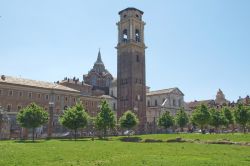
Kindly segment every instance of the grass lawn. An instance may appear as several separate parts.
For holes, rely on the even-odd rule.
[[[98,140],[92,141],[88,139],[83,139],[78,141],[62,140],[40,140],[35,143],[30,142],[0,141],[0,166],[17,165],[17,166],[28,165],[36,166],[37,165],[54,166],[58,165],[63,166],[76,165],[74,166],[82,165],[86,166],[91,165],[137,166],[141,165],[145,166],[150,165],[160,166],[161,165],[200,165],[226,165],[239,166],[250,165],[250,146],[230,145],[198,144],[198,143],[136,143],[122,142],[116,137],[112,137],[110,141]],[[240,134],[212,135],[190,134],[162,134],[160,135],[142,135],[141,138],[146,139],[160,139],[165,140],[172,138],[181,137],[187,139],[214,140],[223,139],[228,139],[232,141],[242,142],[250,142],[250,134]]]

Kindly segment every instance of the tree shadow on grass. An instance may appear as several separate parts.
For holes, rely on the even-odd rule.
[[[43,143],[47,141],[45,140],[34,140],[36,141],[28,140],[16,140],[13,142],[18,143],[23,143],[27,144],[34,143]]]
[[[123,137],[119,138],[120,141],[125,142],[141,142],[142,140],[142,138],[140,137]]]
[[[59,139],[57,140],[64,142],[62,141],[69,142],[81,142],[92,141],[89,139],[75,139],[77,140],[71,139]]]

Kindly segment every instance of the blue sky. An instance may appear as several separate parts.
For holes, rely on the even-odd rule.
[[[98,49],[101,48],[102,57],[107,69],[116,77],[116,59],[117,29],[116,24],[119,20],[118,12],[127,7],[135,7],[144,11],[145,31],[145,42],[148,47],[146,51],[146,68],[147,84],[153,90],[174,87],[179,87],[185,95],[185,101],[215,98],[218,87],[222,89],[229,100],[237,100],[239,96],[245,97],[250,91],[250,0],[156,0],[152,1],[140,0],[66,0],[0,0],[0,74],[53,82],[62,79],[66,76],[75,76],[80,78],[92,68],[97,56]]]

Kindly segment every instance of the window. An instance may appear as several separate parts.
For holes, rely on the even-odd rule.
[[[31,91],[28,95],[29,99],[32,99],[32,94]]]
[[[68,97],[65,97],[65,101],[68,101]]]
[[[41,94],[38,94],[37,98],[38,97],[39,100],[41,98]]]
[[[122,16],[125,18],[128,16],[125,14]]]
[[[22,108],[22,106],[18,105],[17,108],[17,109],[19,112]]]
[[[136,29],[135,34],[135,38],[136,42],[140,42],[140,33],[138,29]]]
[[[158,104],[156,99],[155,102],[155,106],[159,105]]]
[[[148,99],[148,103],[147,104],[149,108],[150,105],[150,101]]]
[[[12,108],[11,104],[8,104],[7,107],[7,111],[10,112],[11,110],[11,106]]]
[[[139,55],[136,55],[136,62],[140,62],[140,60]]]
[[[49,100],[49,95],[46,95],[45,98],[47,100]]]
[[[123,42],[127,42],[128,38],[127,29],[124,29],[123,32]]]
[[[182,105],[182,101],[183,100],[179,99],[179,107],[183,106]]]
[[[76,98],[73,98],[73,102],[76,102]]]
[[[57,98],[58,102],[60,100],[60,96],[58,94]]]
[[[0,90],[0,95],[2,95],[2,93],[3,93],[1,89]]]
[[[177,100],[173,99],[173,106],[176,106],[176,101]]]
[[[22,97],[23,96],[23,92],[19,92],[19,97]]]
[[[140,101],[141,100],[141,96],[139,95],[137,95],[137,100]]]
[[[116,110],[116,103],[113,103],[113,110]]]
[[[9,92],[9,96],[13,96],[13,91],[11,89]]]

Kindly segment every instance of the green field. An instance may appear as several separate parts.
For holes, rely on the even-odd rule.
[[[250,146],[230,145],[205,144],[203,143],[168,143],[164,142],[160,143],[148,143],[142,142],[138,143],[126,142],[121,142],[118,137],[112,137],[109,141],[101,140],[92,141],[89,139],[82,139],[78,141],[64,140],[40,140],[35,143],[30,142],[0,141],[0,166],[17,165],[17,166],[28,165],[36,166],[37,165],[53,166],[57,165],[59,166],[63,165],[67,166],[73,165],[77,166],[82,165],[86,166],[91,165],[112,165],[116,166],[123,165],[125,166],[152,165],[158,166],[163,165],[210,165],[228,165],[237,166],[250,165]],[[197,134],[163,134],[159,135],[145,135],[139,136],[143,139],[157,139],[166,140],[178,137],[189,139],[199,139],[203,141],[227,139],[238,142],[250,142],[250,134],[205,135]]]

